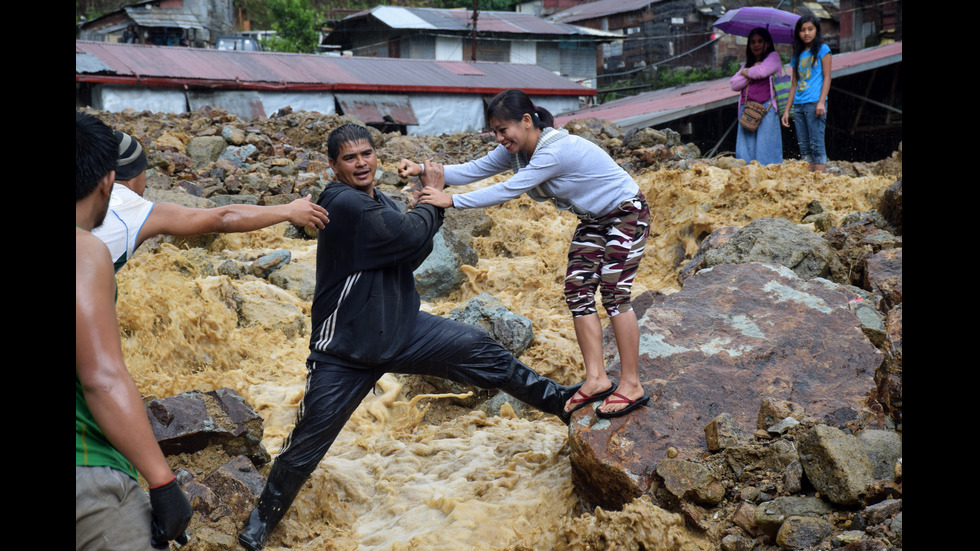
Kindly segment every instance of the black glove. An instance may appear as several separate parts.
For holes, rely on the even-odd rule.
[[[191,506],[175,479],[164,485],[156,488],[151,488],[149,493],[152,512],[151,537],[151,544],[155,549],[167,549],[169,540],[175,540],[181,544],[187,543],[187,539],[184,532],[193,514]]]

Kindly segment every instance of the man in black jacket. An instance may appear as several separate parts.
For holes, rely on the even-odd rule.
[[[317,203],[329,211],[332,222],[319,230],[316,287],[312,310],[312,330],[306,392],[298,412],[296,425],[285,441],[272,468],[263,493],[239,535],[239,542],[249,550],[260,549],[359,404],[384,373],[431,374],[484,388],[498,388],[539,409],[567,419],[562,408],[577,387],[565,387],[539,375],[518,361],[479,328],[419,311],[420,298],[414,286],[413,272],[432,250],[432,239],[443,223],[444,209],[430,205],[420,205],[403,215],[392,200],[373,187],[377,161],[374,144],[366,128],[349,123],[333,131],[328,138],[328,160],[338,180],[326,186]],[[431,185],[441,181],[438,165],[428,166],[422,182]]]

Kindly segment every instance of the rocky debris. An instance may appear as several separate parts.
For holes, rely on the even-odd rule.
[[[683,285],[684,281],[689,277],[705,266],[704,261],[705,254],[710,250],[717,249],[729,241],[740,229],[738,226],[725,226],[714,230],[700,243],[698,251],[692,259],[679,270],[678,275],[678,282]]]
[[[858,433],[857,437],[872,465],[872,475],[875,480],[890,479],[894,477],[895,469],[902,455],[902,440],[900,435],[896,432],[884,430],[867,429]]]
[[[748,436],[735,419],[729,413],[722,413],[708,424],[704,429],[706,442],[708,450],[713,452],[735,446],[746,440]]]
[[[277,286],[263,280],[236,281],[235,291],[243,297],[236,303],[240,326],[259,326],[271,331],[279,331],[289,338],[293,338],[308,334],[309,317],[304,311],[298,298]]]
[[[886,306],[890,308],[902,302],[902,248],[879,251],[871,256],[867,261],[865,277],[865,287],[884,297]]]
[[[415,286],[422,299],[431,301],[437,298],[444,297],[457,290],[466,279],[466,274],[460,269],[464,265],[476,266],[478,259],[475,251],[460,239],[453,231],[442,227],[432,240],[432,251],[424,261],[414,272]]]
[[[179,485],[191,503],[194,513],[187,531],[191,539],[189,549],[201,550],[237,548],[236,534],[238,528],[249,513],[265,484],[265,478],[256,468],[272,460],[261,443],[263,432],[262,418],[231,388],[206,392],[192,391],[146,403],[147,413],[161,448],[168,457]]]
[[[289,263],[291,259],[291,252],[287,249],[281,249],[262,256],[250,264],[249,271],[257,277],[268,278],[271,273]]]
[[[688,501],[692,501],[700,505],[709,506],[717,505],[725,496],[725,490],[718,476],[708,467],[700,463],[679,458],[666,458],[658,465],[656,471],[658,476],[663,479],[664,487],[677,498]]]
[[[739,264],[749,262],[758,262],[783,265],[791,269],[801,278],[825,277],[830,274],[831,264],[836,258],[827,241],[787,220],[763,218],[755,220],[731,236],[724,244],[705,253],[703,266],[708,267],[724,264]]]
[[[819,425],[803,434],[799,442],[800,458],[808,479],[820,493],[833,503],[846,506],[853,506],[860,503],[868,485],[874,480],[873,467],[861,443],[857,438],[831,426]]]
[[[516,357],[520,357],[534,338],[533,325],[530,319],[511,312],[495,297],[487,293],[482,293],[468,300],[463,306],[452,309],[448,317],[483,329],[497,342]]]
[[[256,466],[270,461],[270,456],[261,443],[263,433],[262,420],[242,398],[232,390],[226,388],[208,392],[192,391],[171,397],[150,401],[146,406],[152,428],[164,454],[194,453],[210,446],[219,446],[231,457],[246,455]]]
[[[809,517],[789,517],[781,526],[776,538],[776,543],[784,549],[811,549],[822,541],[833,532],[834,526],[821,518]]]
[[[876,387],[876,400],[883,407],[884,411],[892,416],[900,427],[902,420],[902,376],[903,368],[902,325],[903,314],[902,305],[898,304],[888,312],[886,322],[886,339],[881,348],[884,354],[884,360],[875,375]]]
[[[314,256],[302,261],[294,261],[285,265],[271,273],[268,278],[271,283],[283,289],[291,291],[304,301],[312,301],[315,291],[316,266]]]
[[[870,256],[882,250],[901,247],[901,239],[884,230],[876,228],[872,219],[860,218],[856,222],[830,228],[823,236],[836,251],[839,262],[839,272],[833,275],[833,279],[838,282],[861,286],[865,284],[865,273],[866,263]]]
[[[473,237],[488,237],[493,226],[493,221],[486,213],[484,209],[448,209],[445,216],[443,227],[453,232],[468,246],[473,248]]]
[[[621,418],[603,420],[596,417],[593,408],[584,408],[573,415],[570,438],[573,480],[581,496],[588,502],[616,509],[636,495],[654,492],[658,484],[654,471],[670,446],[688,449],[707,447],[703,429],[707,419],[726,412],[744,426],[751,426],[758,419],[758,405],[763,399],[792,400],[802,405],[810,416],[840,425],[857,419],[874,384],[874,372],[883,357],[860,330],[860,324],[847,307],[848,297],[839,286],[823,279],[806,282],[785,267],[754,263],[720,265],[689,278],[680,293],[657,298],[652,305],[640,312],[641,299],[634,305],[640,324],[640,371],[651,398],[649,405]],[[620,373],[616,359],[607,368],[614,380]]]
[[[900,176],[894,184],[885,190],[881,200],[879,209],[882,215],[895,230],[898,235],[902,235],[902,179]]]

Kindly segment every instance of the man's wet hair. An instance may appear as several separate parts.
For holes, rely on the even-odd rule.
[[[347,123],[335,129],[329,134],[327,142],[328,156],[331,160],[336,161],[340,153],[340,149],[347,143],[353,143],[362,140],[368,141],[372,148],[376,149],[369,131],[366,127],[352,123]]]
[[[76,112],[76,203],[92,193],[103,178],[116,168],[118,152],[118,141],[111,128],[95,117],[90,115]]]

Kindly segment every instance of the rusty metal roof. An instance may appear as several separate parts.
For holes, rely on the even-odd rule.
[[[267,52],[254,52],[155,46],[86,41],[76,41],[76,60],[76,82],[84,82],[155,86],[194,86],[221,89],[360,91],[390,93],[425,92],[493,95],[509,88],[520,88],[533,95],[595,96],[595,90],[587,88],[536,65],[484,62],[447,62],[431,60],[332,56]]]
[[[194,13],[187,9],[177,8],[155,9],[146,9],[150,5],[145,3],[135,6],[128,6],[122,9],[137,25],[145,27],[170,27],[204,29],[204,25]]]
[[[649,92],[613,101],[594,107],[556,116],[556,124],[561,125],[575,119],[595,117],[617,123],[625,129],[658,125],[690,115],[737,103],[739,95],[730,89],[730,78],[720,79]],[[832,62],[832,77],[840,77],[902,61],[902,43],[898,42],[874,48],[834,55]]]
[[[547,20],[564,23],[570,23],[581,21],[644,9],[649,5],[660,2],[662,0],[600,0],[577,5],[549,16]]]
[[[472,11],[429,8],[417,8],[386,6],[377,7],[350,15],[340,22],[334,32],[344,33],[352,24],[371,16],[390,28],[403,29],[436,30],[447,32],[470,32],[472,28]],[[593,34],[586,30],[572,25],[563,24],[543,19],[529,13],[490,11],[479,11],[477,26],[479,32],[499,33],[570,36],[588,34]]]

